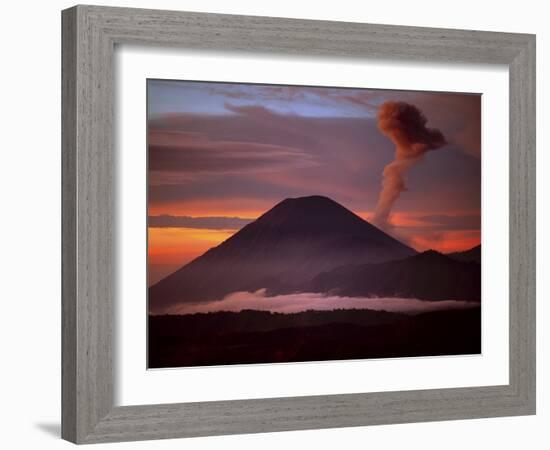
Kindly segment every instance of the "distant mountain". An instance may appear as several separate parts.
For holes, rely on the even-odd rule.
[[[456,252],[447,254],[447,256],[451,258],[459,261],[468,262],[474,262],[481,263],[481,245],[472,248],[468,250],[460,252]]]
[[[430,250],[404,259],[376,264],[361,264],[342,266],[316,276],[312,281],[310,290],[314,292],[330,293],[341,296],[361,297],[366,296],[413,298],[432,301],[445,300],[456,300],[479,301],[481,296],[481,270],[480,265],[474,262],[464,262],[456,260],[433,250]]]
[[[376,263],[402,258],[416,254],[415,250],[403,244],[329,198],[320,196],[285,199],[253,222],[247,225],[229,239],[218,245],[149,288],[149,308],[151,312],[160,313],[167,311],[174,304],[185,302],[196,302],[220,299],[231,292],[240,291],[254,291],[266,287],[268,294],[285,293],[302,290],[317,274],[329,271],[337,267],[352,264]]]

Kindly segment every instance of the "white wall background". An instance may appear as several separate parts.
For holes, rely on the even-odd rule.
[[[1,326],[0,412],[2,427],[0,441],[2,448],[67,448],[71,445],[59,439],[60,395],[60,47],[60,10],[73,5],[71,1],[52,0],[48,1],[7,2],[3,5],[0,28],[3,60],[0,75],[0,119],[2,135],[0,189],[2,218],[0,224]],[[519,448],[542,449],[549,446],[550,400],[547,378],[550,354],[548,350],[550,310],[543,302],[548,295],[548,259],[542,256],[550,251],[548,235],[540,231],[550,228],[547,195],[550,189],[550,181],[542,176],[549,159],[542,151],[548,144],[548,132],[542,127],[550,120],[548,80],[548,64],[550,33],[544,2],[533,0],[519,2],[466,0],[450,3],[429,0],[378,2],[343,0],[333,2],[282,0],[267,2],[252,0],[190,0],[120,1],[98,2],[103,5],[140,7],[394,24],[537,33],[538,219],[538,416],[310,431],[120,444],[116,448],[180,448],[185,445],[187,449],[236,448],[240,449],[314,447],[319,449],[340,447],[363,448],[453,449],[476,448],[513,449]]]

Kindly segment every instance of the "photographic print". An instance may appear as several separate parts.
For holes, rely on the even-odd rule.
[[[147,86],[148,191],[147,212],[148,368],[154,368],[476,354],[481,352],[481,94],[148,79]]]

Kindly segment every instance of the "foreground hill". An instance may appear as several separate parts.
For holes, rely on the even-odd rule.
[[[326,197],[313,196],[284,200],[253,222],[247,225],[226,241],[202,255],[151,287],[149,291],[149,310],[153,313],[169,312],[171,306],[181,303],[217,300],[234,291],[254,291],[265,288],[269,294],[294,292],[303,290],[315,276],[341,266],[352,264],[376,263],[402,258],[416,254],[415,250],[401,243],[334,201]]]
[[[307,312],[296,314],[275,314],[257,311],[243,311],[239,313],[217,313],[176,316],[149,316],[149,368],[311,361],[397,357],[475,354],[481,353],[481,315],[479,306],[470,309],[433,312],[413,316],[364,310],[316,312]]]

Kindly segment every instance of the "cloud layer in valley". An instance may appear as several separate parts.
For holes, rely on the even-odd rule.
[[[392,312],[401,312],[411,314],[417,314],[426,312],[453,309],[462,309],[477,307],[480,303],[449,300],[433,302],[403,298],[378,298],[344,297],[325,295],[317,293],[300,293],[285,295],[267,296],[264,288],[254,292],[237,292],[229,294],[222,300],[203,303],[174,305],[167,313],[174,314],[181,314],[204,313],[222,311],[238,312],[244,310],[257,310],[284,313],[294,313],[311,310],[358,309],[367,309]]]

